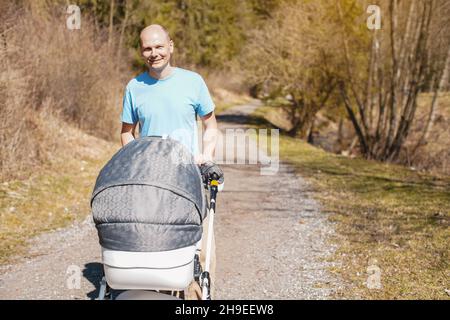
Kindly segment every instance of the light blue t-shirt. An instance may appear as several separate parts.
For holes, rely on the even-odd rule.
[[[177,140],[184,144],[194,155],[199,153],[196,114],[202,117],[213,111],[215,107],[204,80],[198,73],[180,68],[174,68],[172,72],[168,77],[159,80],[150,76],[148,72],[144,72],[130,81],[126,87],[123,99],[123,109],[121,117],[122,122],[133,124],[140,122],[140,136],[167,136]]]

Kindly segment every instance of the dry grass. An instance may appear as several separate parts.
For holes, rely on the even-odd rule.
[[[331,220],[335,222],[339,238],[332,241],[339,241],[340,247],[334,258],[342,262],[342,267],[332,270],[346,279],[351,286],[344,292],[337,297],[352,298],[358,297],[372,299],[449,299],[448,293],[450,273],[448,240],[450,236],[450,176],[425,173],[408,169],[399,165],[386,164],[357,158],[353,159],[329,153],[296,139],[280,136],[280,156],[292,163],[301,175],[309,179],[317,189],[316,196],[327,211],[331,212]],[[371,265],[376,265],[381,271],[381,289],[369,289],[366,285],[369,276],[367,268]]]
[[[123,67],[126,63],[118,65],[114,53],[108,48],[105,39],[94,28],[87,17],[83,19],[81,30],[70,30],[66,28],[66,15],[62,12],[48,12],[36,14],[32,11],[9,4],[1,14],[0,45],[0,118],[1,125],[0,130],[0,180],[19,178],[48,160],[48,155],[55,151],[56,145],[63,143],[54,130],[55,125],[48,121],[42,123],[42,119],[52,114],[85,131],[106,139],[116,139],[120,123],[119,117],[123,86],[130,77],[128,71]]]
[[[64,124],[64,129],[55,130],[55,133],[60,134],[67,144],[65,148],[57,148],[48,159],[48,161],[25,179],[7,181],[0,184],[0,264],[12,261],[11,257],[26,254],[27,240],[43,232],[68,225],[74,221],[84,219],[90,211],[89,200],[96,177],[100,169],[119,147],[119,143],[113,144],[86,134],[60,121],[53,119],[52,123]]]
[[[84,218],[89,212],[89,199],[95,179],[102,165],[119,147],[118,143],[109,143],[100,138],[118,141],[120,121],[119,117],[122,92],[126,81],[131,77],[128,70],[124,69],[125,60],[119,65],[114,52],[108,48],[101,33],[96,32],[88,18],[83,17],[81,30],[70,30],[66,28],[65,13],[57,3],[28,8],[2,2],[0,33],[0,137],[0,235],[0,263],[5,263],[14,255],[24,252],[28,239],[42,232],[67,225],[74,220]]]

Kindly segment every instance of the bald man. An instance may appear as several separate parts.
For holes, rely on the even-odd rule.
[[[126,87],[123,100],[121,140],[123,146],[135,139],[135,129],[138,122],[140,123],[140,136],[168,136],[179,141],[187,147],[195,157],[195,161],[200,165],[205,164],[200,168],[208,168],[208,174],[214,172],[221,173],[220,169],[212,162],[216,145],[217,122],[214,113],[215,106],[204,80],[199,74],[185,69],[171,66],[170,59],[174,49],[174,45],[167,31],[161,25],[150,25],[142,30],[140,36],[140,51],[148,70],[131,80]],[[205,133],[202,138],[203,149],[201,153],[198,146],[198,135],[196,119],[197,114],[205,126]],[[204,266],[205,258],[204,254],[208,230],[208,219],[206,218],[203,223],[204,231],[202,239],[202,250],[200,256],[200,260]],[[211,290],[213,294],[215,263],[215,241],[213,240],[213,255],[211,261],[210,273],[212,285]],[[195,289],[190,288],[190,292],[194,295]]]
[[[140,36],[141,54],[149,70],[141,74],[129,82],[125,91],[123,103],[121,141],[123,146],[134,139],[136,125],[139,121],[141,136],[155,135],[160,136],[169,136],[183,143],[191,152],[199,164],[213,159],[216,142],[217,123],[214,112],[215,106],[203,78],[197,73],[180,68],[171,66],[170,59],[174,49],[174,45],[167,31],[161,25],[150,25],[142,30]],[[196,115],[200,117],[205,127],[205,133],[202,140],[203,144],[203,149],[201,153],[198,146]]]

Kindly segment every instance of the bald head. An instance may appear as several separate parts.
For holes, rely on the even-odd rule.
[[[157,72],[162,72],[162,70],[170,69],[170,59],[173,52],[173,42],[170,38],[169,34],[165,28],[160,25],[154,24],[148,26],[141,31],[140,36],[141,54],[150,70]]]
[[[140,39],[141,47],[144,39],[159,38],[165,37],[168,42],[171,40],[168,31],[162,26],[158,24],[153,24],[146,27],[141,31],[140,35]]]

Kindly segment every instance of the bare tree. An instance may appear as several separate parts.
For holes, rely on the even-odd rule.
[[[268,20],[264,28],[251,34],[249,44],[244,48],[240,65],[251,84],[259,84],[263,89],[264,93],[274,100],[279,101],[279,106],[284,108],[287,112],[291,125],[289,132],[292,136],[298,135],[303,138],[307,137],[316,114],[325,105],[336,85],[329,63],[333,53],[329,34],[331,25],[326,22],[326,1],[317,1],[315,2],[300,2],[293,5],[287,5],[272,14],[272,19]]]
[[[412,0],[408,2],[396,0],[380,1],[385,13],[382,30],[370,31],[369,50],[364,49],[364,38],[359,48],[348,44],[349,38],[345,33],[343,37],[343,60],[346,67],[339,85],[339,90],[359,141],[361,152],[368,158],[391,161],[396,159],[408,135],[415,116],[418,94],[424,89],[430,62],[429,44],[435,39],[430,27],[432,19],[437,9],[437,1]],[[367,70],[362,70],[351,57],[365,53]],[[346,14],[345,9],[341,6],[340,1],[335,1],[341,21],[345,24]],[[438,71],[444,75],[443,71],[445,67],[441,64]]]

